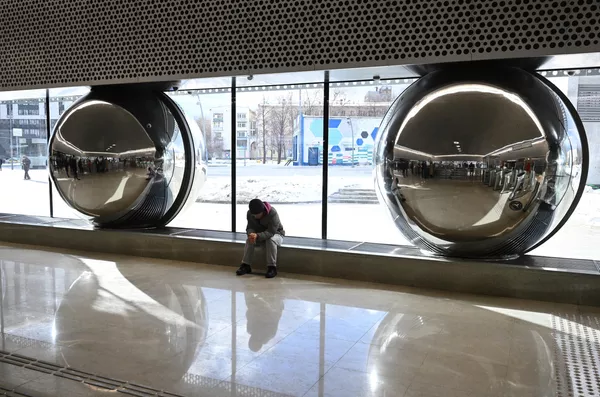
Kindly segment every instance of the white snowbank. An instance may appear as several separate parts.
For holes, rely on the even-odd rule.
[[[258,197],[266,201],[274,203],[295,203],[318,202],[322,201],[322,186],[320,177],[309,176],[271,177],[252,176],[254,177],[237,177],[237,203],[245,203]],[[231,182],[230,177],[209,177],[200,194],[198,202],[231,202]],[[373,179],[363,177],[330,177],[329,186],[329,195],[343,188],[352,188],[373,189]]]

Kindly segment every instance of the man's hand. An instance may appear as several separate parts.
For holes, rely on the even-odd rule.
[[[256,243],[257,237],[258,237],[256,233],[250,233],[248,237],[249,241],[252,243]]]

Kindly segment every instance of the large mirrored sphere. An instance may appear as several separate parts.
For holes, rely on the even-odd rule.
[[[488,69],[438,70],[423,77],[406,90],[392,105],[382,123],[376,149],[376,186],[381,202],[386,205],[397,226],[410,242],[427,251],[442,255],[481,258],[505,258],[520,255],[544,242],[563,225],[574,209],[583,190],[587,163],[587,145],[582,123],[568,99],[544,78],[519,69]]]
[[[77,102],[61,117],[56,126],[50,144],[50,176],[61,197],[72,207],[95,224],[102,227],[133,228],[163,226],[173,219],[187,203],[195,201],[206,176],[205,146],[202,134],[195,123],[189,123],[180,108],[164,93],[141,88],[113,87],[97,87]]]

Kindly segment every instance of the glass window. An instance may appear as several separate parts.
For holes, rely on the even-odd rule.
[[[83,96],[90,92],[88,87],[74,87],[70,88],[50,89],[50,114],[51,126],[53,130],[62,114],[76,101]],[[63,200],[53,185],[52,189],[53,201],[53,215],[58,218],[65,218],[69,219],[78,218],[77,212],[70,208]],[[81,174],[85,175],[86,170],[82,170]]]
[[[559,232],[547,242],[530,253],[533,255],[596,260],[600,258],[598,243],[600,239],[600,86],[600,76],[576,76],[553,77],[549,78],[569,99],[577,109],[585,127],[590,153],[590,164],[586,188],[580,201],[573,214]]]
[[[330,112],[328,157],[329,165],[328,204],[328,239],[403,245],[410,245],[396,227],[386,208],[379,203],[374,186],[374,177],[373,150],[379,127],[383,118],[392,102],[410,85],[410,81],[383,81],[378,84],[372,82],[358,83],[350,85],[343,83],[331,83],[330,88],[329,114]],[[320,118],[304,120],[305,126],[312,123]]]
[[[255,134],[250,134],[247,140],[238,141],[237,156],[237,213],[236,226],[238,231],[242,232],[246,230],[246,217],[249,201],[255,198],[259,198],[271,204],[277,209],[287,236],[321,238],[323,137],[322,133],[323,91],[321,84],[309,88],[301,86],[285,90],[265,89],[258,92],[243,88],[237,90],[237,114],[246,113],[249,124],[256,126]],[[302,151],[301,161],[293,161],[295,151]],[[297,146],[293,142],[301,142]]]
[[[261,198],[276,207],[288,236],[321,238],[321,179],[324,156],[329,163],[328,200],[328,235],[330,239],[405,245],[409,244],[395,226],[385,207],[379,204],[373,184],[373,150],[380,123],[392,103],[414,80],[393,80],[376,82],[334,83],[330,84],[329,119],[329,148],[323,148],[323,87],[316,84],[254,89],[238,86],[237,104],[232,124],[231,94],[222,90],[216,93],[212,90],[182,90],[171,94],[187,115],[204,132],[209,160],[207,179],[194,205],[172,222],[172,226],[229,231],[231,227],[231,166],[237,166],[237,231],[245,231],[247,204],[253,197]],[[40,90],[0,93],[0,155],[5,185],[11,193],[2,202],[1,212],[43,215],[49,214],[48,200],[39,199],[48,195],[47,178],[47,134],[44,113],[45,91]],[[576,211],[560,232],[550,241],[534,251],[535,255],[598,259],[597,249],[594,245],[600,238],[600,143],[600,77],[576,75],[550,78],[569,98],[579,111],[585,126],[590,147],[591,164],[585,192]],[[88,92],[89,88],[51,89],[50,117],[52,129],[63,113],[80,97]],[[54,215],[67,218],[75,216],[54,190]],[[27,156],[30,166],[29,175],[36,184],[23,180],[22,157]],[[232,149],[236,151],[237,165],[231,162]],[[236,127],[236,139],[231,139],[232,125]]]
[[[0,212],[7,213],[43,216],[50,216],[48,181],[47,172],[47,141],[48,137],[44,112],[39,110],[45,107],[46,90],[32,90],[30,91],[4,92],[0,93],[0,170],[3,192],[0,204]]]
[[[19,102],[14,105],[17,109],[18,115],[22,116],[35,115],[40,115],[40,106],[44,106],[44,102],[35,101],[37,102]]]
[[[217,134],[221,135],[224,127],[224,114],[222,113],[214,113],[212,116],[212,128],[216,135]]]
[[[190,121],[197,123],[204,135],[208,154],[208,162],[207,177],[196,201],[191,207],[183,211],[169,226],[226,231],[231,231],[231,166],[231,124],[231,93],[207,93],[198,90],[180,91],[170,94],[183,110]]]

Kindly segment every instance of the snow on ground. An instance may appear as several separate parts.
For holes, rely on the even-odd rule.
[[[379,243],[395,245],[411,245],[399,231],[383,206],[370,204],[330,204],[328,206],[328,239]],[[600,222],[592,225],[589,217],[576,212],[563,228],[550,240],[530,254],[534,255],[564,258],[589,259],[600,259],[598,244],[600,240]],[[288,236],[321,238],[321,204],[280,204],[275,206],[279,213]],[[177,227],[183,227],[229,231],[231,222],[230,213],[230,204],[195,203],[185,214],[181,214],[171,225]],[[583,213],[592,213],[596,215],[600,213],[600,194],[594,193],[592,197],[586,197],[581,204],[586,204]],[[244,232],[246,225],[245,215],[248,206],[237,204],[236,230]]]
[[[385,209],[379,205],[367,204],[328,204],[328,239],[363,242],[364,241],[407,246],[408,242],[395,226],[391,218]],[[321,238],[321,203],[316,204],[278,204],[274,206],[277,210],[283,225],[288,236]],[[197,203],[187,211],[176,218],[170,225],[178,227],[219,230],[229,231],[231,223],[230,213],[231,209],[229,204]],[[246,223],[247,204],[237,204],[236,230],[241,232],[245,231]]]
[[[409,244],[395,226],[386,209],[379,205],[367,204],[339,204],[329,203],[328,208],[328,235],[330,239],[403,245]],[[563,228],[548,242],[532,253],[536,255],[569,258],[600,259],[598,244],[600,240],[600,190],[590,189],[586,190],[576,211]],[[21,170],[10,171],[6,166],[0,174],[0,184],[2,191],[0,198],[0,212],[29,215],[49,216],[48,191],[48,176],[45,170],[30,170],[32,180],[25,181]],[[249,198],[256,196],[265,197],[256,188],[287,192],[275,197],[302,199],[306,201],[306,196],[320,202],[320,179],[310,176],[295,176],[288,188],[274,189],[291,182],[282,177],[244,177],[238,181],[238,189]],[[275,204],[288,235],[293,236],[321,238],[321,203],[308,204]],[[171,226],[230,231],[230,204],[197,202],[186,213],[181,214]],[[337,176],[330,181],[330,193],[341,187],[354,185],[366,188],[373,185],[371,177],[367,176]],[[54,193],[54,213],[56,217],[75,218],[75,213]],[[245,229],[246,204],[237,204],[236,228],[241,232]],[[214,177],[214,185],[206,190],[219,189],[229,192],[226,177]]]
[[[294,175],[286,177],[282,176],[259,176],[252,177],[242,176],[237,178],[237,203],[246,203],[257,197],[272,203],[301,203],[320,202],[322,198],[322,185],[320,176],[314,176]],[[199,201],[218,203],[231,201],[231,178],[227,176],[217,176],[208,178],[200,194]],[[329,180],[329,195],[343,188],[354,187],[368,189],[373,189],[373,181],[371,177],[357,176],[337,176]]]
[[[48,188],[48,173],[44,170],[31,170],[30,173],[31,180],[27,181],[23,179],[24,173],[16,164],[13,171],[10,170],[10,166],[4,165],[3,169],[0,173],[0,188],[2,193],[0,197],[0,213],[48,216],[50,212]]]

